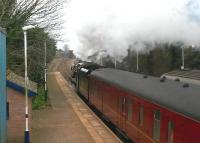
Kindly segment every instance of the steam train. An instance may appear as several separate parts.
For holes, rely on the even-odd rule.
[[[100,67],[95,64],[88,63],[78,67],[75,77],[76,79],[76,89],[88,102],[92,106],[105,118],[130,139],[133,143],[200,143],[200,87],[196,85],[182,83],[178,80],[173,81],[165,78],[159,78],[136,73],[113,69]]]

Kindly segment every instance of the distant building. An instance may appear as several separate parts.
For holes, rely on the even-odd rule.
[[[56,55],[59,56],[69,58],[75,58],[75,56],[73,52],[73,50],[67,49],[68,50],[64,49],[66,50],[64,51],[60,49],[58,50],[57,51]]]
[[[183,70],[175,70],[164,74],[160,77],[167,77],[165,78],[169,79],[182,82],[194,84],[200,85],[200,70],[194,70],[187,69]]]

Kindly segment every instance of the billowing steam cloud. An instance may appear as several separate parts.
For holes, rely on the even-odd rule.
[[[143,42],[153,43],[156,42],[182,42],[187,45],[199,45],[200,41],[200,0],[73,0],[70,5],[68,13],[68,35],[70,48],[74,49],[75,53],[81,57],[85,58],[93,54],[100,53],[107,53],[113,56],[121,56],[126,55],[126,52],[130,45],[136,45],[132,47],[136,50],[144,50],[145,47]]]

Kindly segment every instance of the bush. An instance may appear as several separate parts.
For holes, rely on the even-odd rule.
[[[37,110],[43,108],[44,108],[45,104],[46,104],[45,97],[45,91],[44,86],[39,86],[38,89],[38,95],[37,96],[33,98],[32,105],[33,110]]]

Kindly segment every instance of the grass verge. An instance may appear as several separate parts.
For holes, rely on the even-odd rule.
[[[44,108],[46,106],[45,95],[45,91],[44,86],[39,86],[38,89],[38,95],[33,98],[32,103],[32,109],[34,110],[38,110]]]

